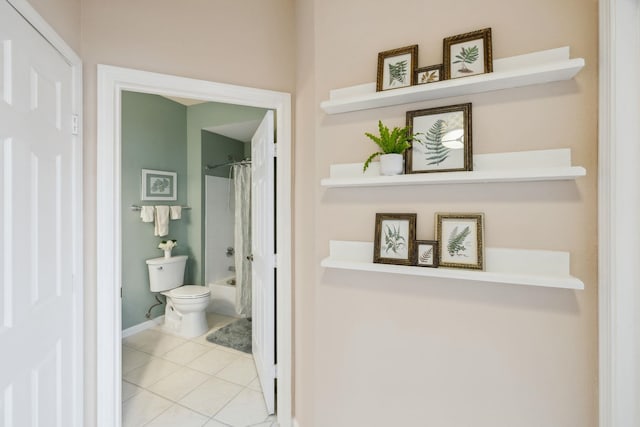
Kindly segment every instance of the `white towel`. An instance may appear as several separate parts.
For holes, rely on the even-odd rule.
[[[140,217],[142,221],[142,222],[149,223],[154,221],[154,207],[152,206],[142,206],[141,208]]]
[[[175,206],[170,206],[170,219],[172,220],[176,220],[181,219],[181,213],[182,207],[178,205],[173,205]]]
[[[169,206],[155,206],[156,215],[155,219],[155,223],[154,236],[166,236],[169,232],[168,228],[169,218]]]

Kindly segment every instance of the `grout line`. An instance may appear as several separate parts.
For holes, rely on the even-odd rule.
[[[240,390],[224,404],[224,406],[217,411],[212,417],[212,419],[213,419],[233,401],[238,395],[244,391],[244,388],[243,388]],[[227,383],[235,384],[230,382],[219,378],[219,380],[229,382]],[[216,418],[215,421],[222,422],[218,420]]]
[[[156,416],[147,422],[142,425],[143,427],[148,425],[156,419],[158,418],[174,406],[173,404]],[[165,399],[168,400],[170,399]]]
[[[206,375],[210,378],[214,378],[232,385],[241,387],[239,391],[231,396],[225,404],[212,416],[207,415],[186,406],[177,401],[173,400],[154,392],[147,388],[175,373],[173,372],[149,385],[145,387],[141,386],[123,378],[122,380],[140,389],[133,395],[126,399],[123,403],[144,391],[145,391],[173,404],[145,424],[147,425],[162,415],[175,405],[177,405],[187,410],[206,417],[209,421],[213,420],[226,426],[231,427],[227,424],[214,418],[243,392],[248,390],[262,394],[262,392],[249,387],[249,384],[254,381],[257,376],[252,379],[247,385],[238,384],[228,380],[216,376],[233,362],[211,375],[188,366],[196,359],[213,349],[219,350],[237,357],[234,361],[241,360],[242,357],[253,360],[253,356],[249,354],[233,349],[209,342],[205,338],[204,343],[200,341],[203,336],[207,336],[211,333],[227,325],[227,323],[214,329],[210,329],[207,333],[192,339],[187,339],[175,347],[159,355],[156,355],[129,345],[122,344],[123,347],[143,353],[152,357],[149,361],[131,370],[142,368],[155,359],[170,363],[179,366],[178,370],[182,368],[188,368]],[[212,347],[185,364],[172,361],[164,358],[167,353],[176,349],[189,342],[193,342],[198,344]],[[175,335],[159,330],[155,330],[162,336],[166,336],[176,337]],[[270,414],[264,420],[252,425],[258,425],[269,421]],[[187,395],[207,381],[207,379],[196,386],[185,395]],[[271,427],[275,427],[272,422]],[[229,321],[230,324],[234,319]]]

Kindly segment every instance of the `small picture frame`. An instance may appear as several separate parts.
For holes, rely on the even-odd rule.
[[[472,126],[471,103],[454,105],[406,112],[406,122],[410,133],[415,135],[410,148],[405,151],[405,173],[409,174],[414,173],[446,172],[457,171],[471,171],[473,167],[472,162]]]
[[[414,76],[415,84],[417,85],[430,83],[437,82],[443,79],[444,71],[443,64],[438,64],[425,67],[417,68],[415,71],[415,78]]]
[[[386,51],[378,53],[377,80],[376,90],[381,91],[405,87],[413,85],[415,76],[414,71],[417,65],[418,57],[418,45],[414,45]]]
[[[394,264],[403,265],[414,265],[416,234],[416,226],[417,214],[393,213],[377,213],[375,223],[375,234],[373,259],[374,263]]]
[[[157,170],[142,169],[141,201],[177,201],[177,173]]]
[[[439,259],[439,263],[440,267],[478,270],[484,270],[484,215],[481,213],[435,213],[436,238],[440,244]]]
[[[444,79],[452,79],[493,72],[492,49],[491,28],[486,28],[480,30],[445,38],[443,42]]]
[[[415,255],[416,266],[425,267],[430,267],[434,268],[438,267],[439,263],[438,246],[438,241],[432,240],[417,240],[416,243],[416,257]]]

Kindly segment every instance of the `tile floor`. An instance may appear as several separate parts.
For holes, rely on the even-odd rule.
[[[154,427],[245,427],[278,427],[274,416],[268,416],[252,356],[248,354],[210,343],[205,339],[209,333],[231,322],[234,318],[208,313],[208,322],[211,329],[207,334],[189,340],[164,332],[161,327],[149,329],[123,339],[122,344],[122,409],[123,427],[145,426]]]

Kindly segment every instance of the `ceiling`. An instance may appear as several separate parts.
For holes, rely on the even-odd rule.
[[[243,142],[249,142],[260,124],[261,120],[256,120],[254,121],[249,121],[232,123],[214,126],[203,128],[203,130],[214,133]],[[163,96],[166,98],[186,106],[191,106],[209,102],[207,101],[169,96],[168,96]]]
[[[201,104],[207,102],[207,101],[191,99],[177,97],[167,96],[162,96],[173,101],[181,104],[185,106],[189,106]]]
[[[243,142],[249,142],[260,124],[262,120],[255,120],[253,121],[249,121],[232,123],[204,128],[202,129],[207,131],[218,134]]]

